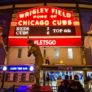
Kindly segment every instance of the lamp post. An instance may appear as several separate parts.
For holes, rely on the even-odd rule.
[[[4,83],[5,77],[5,72],[7,69],[7,67],[5,66],[3,66],[3,73],[2,80],[1,89],[5,88],[4,87]]]

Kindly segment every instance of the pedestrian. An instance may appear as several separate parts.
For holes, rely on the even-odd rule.
[[[69,92],[69,76],[67,75],[65,75],[65,79],[63,80],[61,84],[58,88],[58,91],[56,92]]]
[[[74,75],[74,80],[71,80],[69,84],[69,92],[85,92],[85,91],[82,85],[79,81],[79,79],[78,75]]]
[[[59,87],[61,85],[62,81],[62,77],[60,75],[57,79],[57,87]]]
[[[91,78],[87,77],[84,83],[84,86],[85,92],[90,92],[90,86],[89,88],[90,84],[90,79]]]
[[[47,56],[45,62],[48,66],[50,63],[50,61],[48,57]]]
[[[50,76],[48,72],[47,71],[46,81],[47,85],[50,85]]]

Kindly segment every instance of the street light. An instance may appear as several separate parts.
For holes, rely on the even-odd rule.
[[[32,71],[34,71],[34,66],[30,66],[29,70]]]
[[[2,68],[3,72],[2,80],[1,89],[4,88],[4,84],[5,76],[5,71],[7,70],[7,66],[3,66],[3,70]]]
[[[7,66],[3,66],[3,71],[6,71],[7,70]]]

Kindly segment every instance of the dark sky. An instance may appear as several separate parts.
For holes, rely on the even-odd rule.
[[[85,34],[88,30],[89,32],[90,24],[90,20],[92,20],[92,12],[88,11],[83,11],[85,12],[81,11],[80,13],[81,17],[81,23],[83,31]]]
[[[12,3],[25,2],[34,2],[32,3],[36,2],[34,3],[39,2],[77,2],[75,1],[84,2],[92,2],[92,0],[0,0],[0,3],[10,3],[8,2]]]

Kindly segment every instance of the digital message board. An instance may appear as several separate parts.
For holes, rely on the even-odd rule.
[[[55,7],[43,6],[39,7],[32,8],[21,12],[19,12],[17,13],[15,19],[14,17],[12,22],[11,20],[10,32],[9,33],[8,45],[11,46],[25,46],[29,45],[27,43],[28,39],[33,39],[36,44],[37,44],[40,46],[81,46],[81,37],[80,24],[78,18],[76,18],[73,12],[74,11],[67,11],[67,10]],[[37,42],[37,41],[37,40],[43,43],[39,44]],[[53,40],[55,43],[56,44],[52,44]],[[59,43],[60,42],[62,43]]]
[[[22,27],[18,26],[15,28],[15,36],[26,36],[24,35],[28,36],[26,35],[33,36],[67,36],[76,35],[75,28],[74,26],[57,26],[55,27],[56,26],[51,27],[53,26],[49,27],[40,27],[36,26],[35,28],[34,26],[28,27],[30,26],[24,27],[26,26]]]

